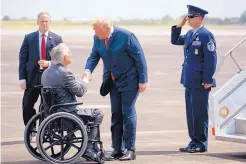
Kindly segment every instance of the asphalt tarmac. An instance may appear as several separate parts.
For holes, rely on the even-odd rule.
[[[123,162],[115,161],[106,163],[126,163],[151,164],[176,163],[174,164],[202,163],[206,164],[213,163],[233,164],[246,162],[246,145],[220,141],[216,141],[211,134],[211,126],[209,130],[208,152],[199,154],[192,154],[182,153],[177,150],[181,147],[186,146],[189,141],[186,122],[184,96],[184,89],[180,83],[181,66],[183,62],[183,50],[181,45],[180,47],[171,45],[169,31],[162,31],[158,36],[158,32],[139,30],[136,33],[144,50],[148,66],[149,81],[147,90],[139,96],[136,106],[138,119],[136,144],[137,150],[137,160],[128,162]],[[19,87],[18,78],[18,54],[25,32],[4,31],[1,37],[1,157],[2,163],[17,164],[38,164],[44,163],[33,158],[26,149],[23,141],[24,125],[22,119],[22,111],[21,107],[23,92]],[[111,151],[110,120],[110,108],[109,97],[101,97],[99,92],[102,76],[102,61],[100,61],[95,71],[87,93],[84,97],[77,99],[81,102],[84,102],[84,106],[99,107],[104,113],[104,119],[101,128],[102,138],[106,151]],[[58,31],[62,35],[64,42],[70,47],[72,54],[72,62],[69,68],[75,75],[78,80],[80,80],[88,56],[89,56],[93,43],[91,32],[87,33],[80,33],[77,35],[73,33]],[[246,29],[236,33],[232,30],[231,32],[219,31],[215,34],[217,44],[218,62],[221,60],[222,56],[245,37]],[[228,55],[216,77],[218,87],[212,90],[211,95],[238,71],[236,66]],[[242,66],[246,66],[246,42],[235,51],[236,56]],[[87,163],[82,158],[76,163]]]

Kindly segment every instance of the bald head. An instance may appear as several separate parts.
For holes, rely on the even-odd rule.
[[[109,19],[105,19],[105,18],[103,19],[97,19],[93,22],[92,27],[93,25],[93,30],[95,31],[95,35],[100,39],[104,39],[108,37],[110,33],[113,23]]]

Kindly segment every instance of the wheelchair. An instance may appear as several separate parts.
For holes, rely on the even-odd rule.
[[[24,137],[25,146],[31,155],[35,158],[43,161],[47,161],[55,164],[72,163],[80,157],[84,158],[88,161],[93,161],[97,163],[102,164],[105,162],[105,151],[103,147],[103,144],[100,138],[100,130],[99,126],[93,126],[93,122],[91,122],[91,116],[86,116],[79,114],[79,110],[77,113],[77,116],[73,114],[65,112],[56,112],[63,107],[68,106],[74,106],[84,104],[82,103],[77,103],[55,104],[55,97],[54,90],[50,87],[36,86],[36,88],[41,88],[42,102],[39,107],[39,112],[31,118],[25,128]],[[83,156],[89,141],[93,144],[93,149],[96,155],[96,159],[89,159]],[[92,127],[97,127],[98,135],[95,140],[88,140],[88,133]],[[36,141],[32,139],[36,137]]]

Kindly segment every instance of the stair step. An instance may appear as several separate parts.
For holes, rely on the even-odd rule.
[[[246,135],[246,118],[236,118],[235,121],[235,129],[237,134],[241,134]]]
[[[240,134],[228,134],[230,135],[216,136],[216,140],[224,141],[233,142],[246,144],[246,135]]]

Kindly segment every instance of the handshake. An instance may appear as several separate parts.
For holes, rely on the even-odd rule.
[[[86,69],[84,73],[82,75],[82,81],[88,83],[89,83],[90,80],[91,82],[92,75],[90,70]]]

